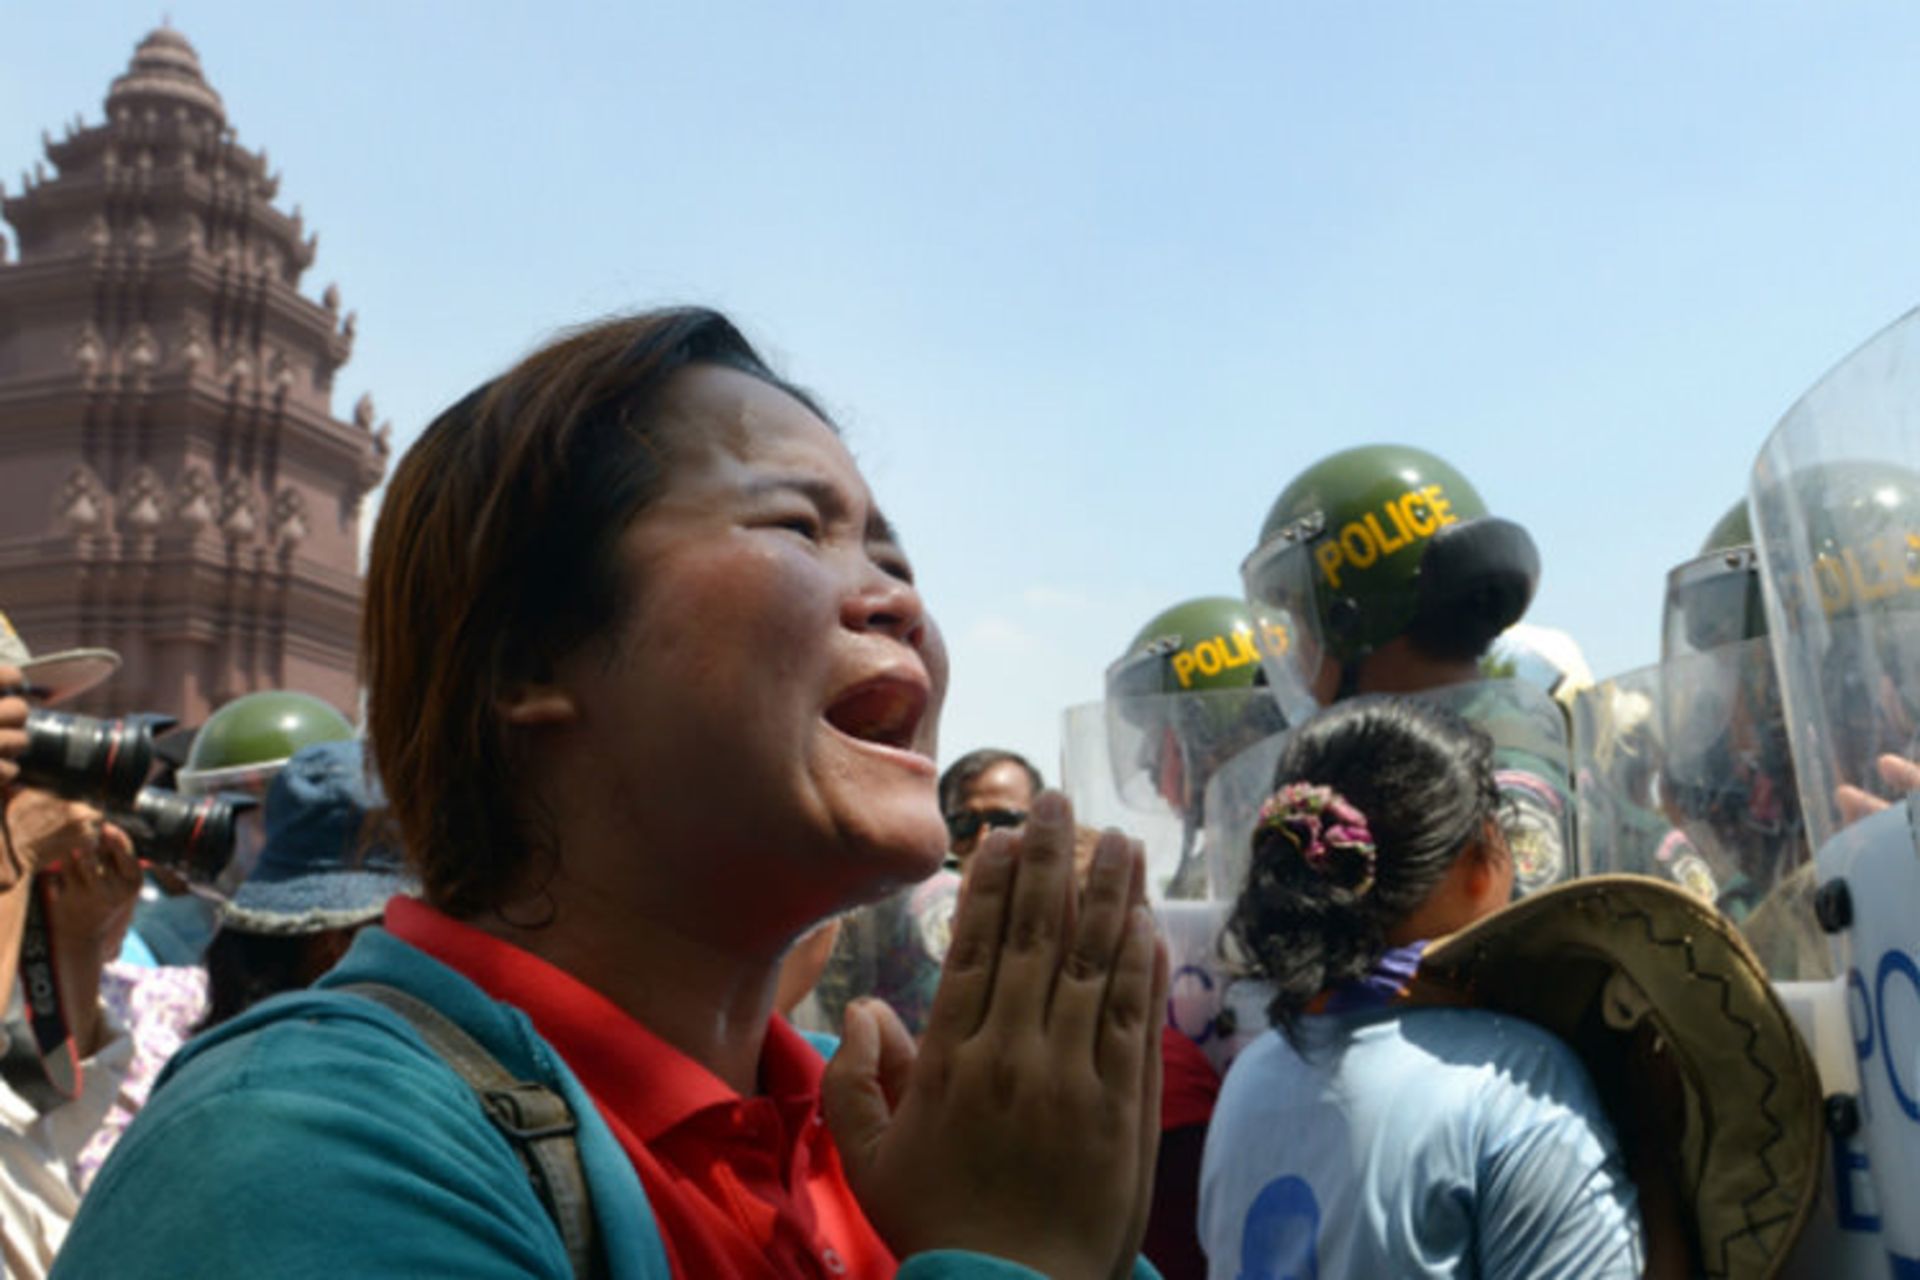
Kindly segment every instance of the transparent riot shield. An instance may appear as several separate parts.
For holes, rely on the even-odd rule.
[[[1566,713],[1542,687],[1528,680],[1500,679],[1452,686],[1409,695],[1448,709],[1485,731],[1494,740],[1496,776],[1502,799],[1502,821],[1515,861],[1515,894],[1519,897],[1569,877],[1574,871],[1571,754]],[[1275,770],[1287,743],[1285,733],[1254,744],[1215,771],[1209,783],[1205,806],[1209,891],[1230,902],[1244,884],[1252,834],[1260,806],[1273,791]]]
[[[1814,846],[1821,847],[1844,826],[1904,795],[1920,772],[1897,767],[1920,748],[1920,495],[1920,313],[1911,313],[1840,364],[1794,406],[1766,443],[1753,472],[1750,501],[1793,751]]]
[[[1165,1013],[1168,1025],[1198,1047],[1217,1071],[1223,1072],[1241,1045],[1265,1027],[1264,1017],[1248,1016],[1217,946],[1225,906],[1207,893],[1204,808],[1207,784],[1220,765],[1244,747],[1275,736],[1284,721],[1267,687],[1121,696],[1067,710],[1063,724],[1062,784],[1082,829],[1116,828],[1144,843],[1148,867],[1148,888],[1169,953],[1170,985]]]
[[[873,997],[888,1003],[915,1036],[923,1030],[949,946],[961,879],[958,871],[943,869],[921,883],[846,913],[806,1003],[794,1013],[793,1022],[805,1029],[839,1033],[846,1006],[857,998]]]
[[[1718,908],[1739,926],[1772,978],[1786,982],[1830,977],[1829,949],[1814,923],[1812,871],[1793,773],[1780,722],[1779,693],[1766,640],[1762,638],[1691,653],[1602,682],[1577,697],[1572,707],[1579,864],[1582,874],[1633,873],[1674,881]]]
[[[1813,1039],[1838,1125],[1835,1155],[1837,1212],[1847,1231],[1876,1237],[1895,1275],[1920,1275],[1920,1082],[1920,863],[1911,796],[1920,776],[1920,508],[1920,316],[1918,311],[1897,321],[1833,369],[1789,411],[1765,444],[1753,471],[1749,502],[1764,581],[1767,614],[1801,803],[1815,856],[1818,914],[1842,974],[1831,1001],[1844,1011],[1839,1054],[1833,1052],[1825,994],[1809,995],[1808,1038]]]
[[[1203,846],[1205,785],[1216,769],[1240,750],[1277,732],[1283,722],[1277,703],[1265,686],[1238,689],[1120,696],[1067,710],[1063,727],[1062,788],[1074,803],[1077,822],[1090,829],[1114,827],[1143,842],[1147,852],[1149,894],[1156,899],[1200,899],[1207,896]]]

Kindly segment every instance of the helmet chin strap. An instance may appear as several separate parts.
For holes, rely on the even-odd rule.
[[[1339,684],[1335,696],[1335,701],[1343,701],[1357,695],[1360,675],[1361,656],[1342,662]]]
[[[1189,806],[1182,812],[1182,832],[1181,855],[1175,871],[1166,888],[1166,896],[1171,899],[1200,898],[1205,896],[1205,866],[1200,854],[1199,839],[1203,826],[1197,806]]]

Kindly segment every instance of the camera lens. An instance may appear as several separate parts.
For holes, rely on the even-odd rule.
[[[69,713],[35,710],[26,717],[27,747],[17,760],[22,785],[39,788],[107,810],[129,809],[148,774],[154,756],[151,722],[137,718],[106,720]]]
[[[212,883],[227,864],[235,848],[235,812],[252,806],[252,800],[227,795],[187,796],[159,788],[141,788],[129,809],[110,816],[131,835],[141,856],[148,861],[173,867],[197,883]]]

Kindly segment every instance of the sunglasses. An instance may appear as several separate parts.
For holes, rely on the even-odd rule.
[[[983,826],[991,828],[1008,828],[1020,826],[1027,820],[1028,814],[1021,810],[999,809],[961,811],[947,814],[945,820],[952,838],[956,842],[963,842],[971,839],[979,833]]]

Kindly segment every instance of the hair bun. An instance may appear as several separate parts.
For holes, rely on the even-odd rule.
[[[1374,886],[1378,852],[1367,816],[1331,786],[1297,781],[1280,788],[1263,803],[1256,828],[1256,839],[1270,830],[1286,840],[1298,853],[1304,865],[1355,900],[1365,896]]]

